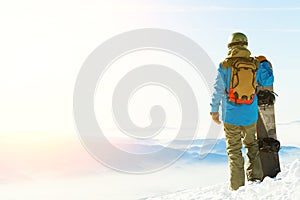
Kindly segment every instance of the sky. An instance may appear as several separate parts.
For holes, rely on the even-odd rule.
[[[39,1],[35,0],[23,1],[12,0],[0,2],[0,21],[1,27],[0,48],[1,58],[0,89],[1,93],[0,104],[0,136],[16,134],[16,136],[35,137],[49,134],[62,135],[75,135],[76,131],[73,118],[73,94],[75,82],[82,65],[90,53],[103,42],[114,36],[123,32],[141,28],[159,28],[172,30],[185,35],[198,43],[208,54],[216,66],[226,56],[228,36],[233,32],[242,30],[249,38],[249,47],[253,55],[265,55],[273,63],[275,79],[275,91],[279,96],[276,103],[276,122],[283,124],[292,122],[300,119],[297,103],[300,95],[297,91],[300,86],[298,79],[300,71],[298,67],[300,60],[297,49],[300,45],[299,33],[300,1],[258,1],[258,0],[242,3],[236,0],[232,1],[219,0],[207,1],[178,0],[152,1],[148,0],[104,1],[89,0],[85,1]],[[208,113],[210,98],[204,85],[199,82],[199,87],[200,135],[205,133],[208,128],[210,121]],[[132,115],[137,114],[136,120],[140,120],[142,124],[147,124],[145,113],[141,112],[143,104],[139,103],[138,107],[133,107]],[[165,96],[164,103],[168,106],[176,106],[176,100],[172,97],[166,96],[165,91],[157,90],[158,94]],[[175,117],[170,117],[170,127],[176,126],[179,119]],[[136,63],[141,63],[147,54],[140,57],[136,56]],[[112,119],[104,122],[109,129],[112,125]],[[172,115],[178,113],[178,109],[170,107]],[[167,55],[160,55],[167,60]],[[135,99],[138,103],[139,96]]]

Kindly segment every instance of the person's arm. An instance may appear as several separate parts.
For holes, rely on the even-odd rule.
[[[270,62],[263,56],[259,56],[255,58],[260,62],[259,70],[258,68],[257,75],[257,83],[262,86],[269,86],[273,85],[274,79],[272,66]]]
[[[221,122],[219,119],[219,109],[222,97],[223,97],[225,90],[224,82],[225,80],[224,72],[223,71],[221,63],[218,70],[218,74],[214,85],[214,91],[212,97],[211,106],[211,110],[210,115],[211,113],[212,118],[216,123],[220,124]]]

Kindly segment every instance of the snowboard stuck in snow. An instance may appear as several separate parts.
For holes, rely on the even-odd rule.
[[[257,88],[258,103],[259,107],[259,112],[257,124],[257,135],[259,143],[261,164],[262,164],[263,179],[268,176],[272,178],[276,177],[276,176],[280,171],[280,166],[279,157],[278,153],[280,149],[280,143],[277,139],[276,127],[275,122],[275,114],[274,109],[275,97],[276,93],[273,92],[273,85],[267,86],[262,86],[258,85]],[[259,62],[268,62],[271,68],[271,63],[265,59]]]

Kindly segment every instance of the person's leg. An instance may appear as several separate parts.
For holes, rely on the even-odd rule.
[[[227,151],[230,170],[230,188],[233,190],[237,190],[239,187],[244,185],[245,183],[244,161],[244,160],[241,149],[242,148],[241,135],[241,128],[238,126],[231,125],[226,123],[224,123],[224,129],[226,137],[226,145]]]
[[[259,148],[257,139],[256,134],[256,123],[252,124],[253,125],[243,127],[243,133],[242,131],[243,138],[243,142],[246,149],[247,155],[247,167],[246,172],[248,181],[252,181],[261,180],[263,176],[262,168],[259,153]]]

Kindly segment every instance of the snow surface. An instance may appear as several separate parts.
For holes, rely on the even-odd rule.
[[[278,175],[276,179],[266,177],[263,182],[259,183],[250,183],[240,188],[236,191],[230,191],[228,188],[229,182],[213,185],[213,186],[190,189],[185,190],[166,195],[146,198],[148,200],[207,200],[215,200],[232,199],[247,200],[268,199],[273,200],[278,199],[291,199],[296,200],[300,199],[300,160],[298,159],[288,165],[284,165],[282,172]]]

